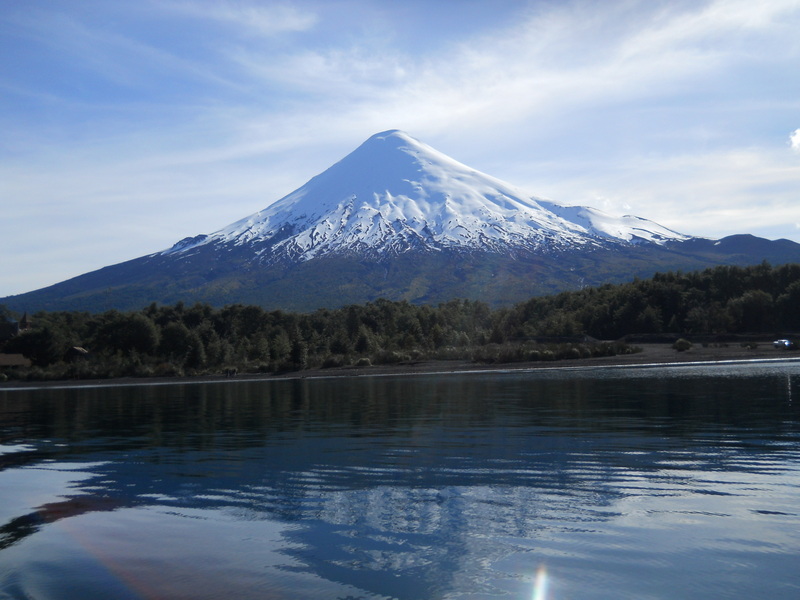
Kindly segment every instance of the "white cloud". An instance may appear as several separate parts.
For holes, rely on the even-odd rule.
[[[795,151],[800,152],[800,128],[797,128],[790,136],[790,147]]]

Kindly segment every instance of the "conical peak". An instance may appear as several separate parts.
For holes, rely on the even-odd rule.
[[[347,172],[348,177],[372,179],[375,183],[377,177],[387,182],[412,181],[419,180],[421,173],[436,178],[444,173],[475,174],[476,171],[401,130],[391,129],[373,135],[352,152],[321,175],[324,178],[335,173],[337,178]]]
[[[372,139],[377,140],[384,140],[387,138],[396,138],[401,139],[410,137],[407,133],[401,130],[397,129],[390,129],[385,131],[377,133],[371,136],[367,141]]]
[[[400,130],[392,129],[374,134],[352,152],[293,192],[261,211],[212,234],[171,250],[180,251],[206,243],[260,244],[264,260],[284,254],[294,260],[306,260],[329,252],[401,252],[423,246],[433,250],[456,247],[504,252],[512,248],[577,247],[599,243],[598,239],[630,240],[635,238],[661,241],[676,237],[672,232],[665,233],[655,224],[633,226],[628,222],[579,207],[570,208],[538,199],[502,181],[468,167]]]
[[[420,142],[403,131],[396,129],[391,129],[371,135],[363,144],[384,143],[395,145],[412,142],[412,143],[419,144]]]
[[[309,181],[303,188],[313,188],[314,192],[330,199],[336,204],[342,199],[334,196],[348,197],[352,195],[365,199],[371,197],[375,192],[380,193],[393,189],[398,185],[404,188],[411,182],[419,181],[423,173],[431,164],[448,165],[452,167],[459,164],[453,160],[402,131],[394,129],[378,133],[369,138],[353,151],[335,164]]]
[[[430,153],[435,151],[401,130],[394,129],[378,133],[370,137],[343,160],[352,157],[357,157],[362,160],[371,155],[376,160],[384,161],[393,156],[396,161],[398,151],[414,156],[421,152]]]

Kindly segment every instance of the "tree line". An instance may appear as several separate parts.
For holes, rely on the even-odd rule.
[[[765,262],[758,265],[746,267],[722,266],[695,272],[675,272],[657,273],[651,278],[618,285],[606,285],[529,300],[497,314],[501,329],[516,337],[586,333],[601,339],[615,339],[631,334],[650,334],[673,333],[682,335],[764,333],[800,330],[800,264],[789,264],[773,267]]]
[[[35,365],[28,370],[6,371],[6,376],[37,378],[77,378],[217,373],[224,369],[269,373],[294,370],[396,363],[416,360],[455,359],[491,362],[577,358],[633,351],[622,342],[598,342],[593,340],[618,340],[628,334],[673,334],[677,335],[763,333],[800,330],[800,264],[773,267],[766,263],[751,267],[724,266],[693,273],[670,272],[620,285],[606,285],[531,299],[511,307],[492,310],[483,302],[457,299],[434,307],[384,300],[303,314],[238,304],[217,308],[205,304],[164,306],[153,304],[139,311],[94,313],[69,311],[34,313],[31,330],[6,340],[0,352],[25,354]],[[10,320],[13,315],[0,309],[0,319]]]

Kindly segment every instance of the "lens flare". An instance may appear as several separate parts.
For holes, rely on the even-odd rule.
[[[547,600],[548,576],[545,567],[541,566],[537,571],[534,584],[532,600]]]

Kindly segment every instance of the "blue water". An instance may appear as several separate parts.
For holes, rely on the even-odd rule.
[[[800,364],[786,363],[701,367],[598,369],[173,385],[0,391],[0,598],[61,599],[526,599],[800,598]]]

